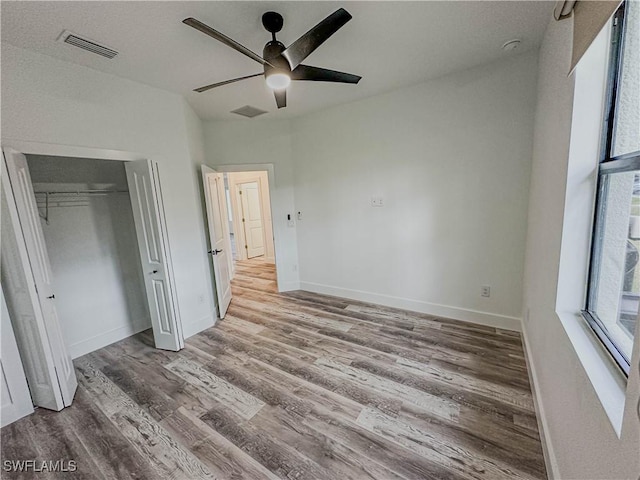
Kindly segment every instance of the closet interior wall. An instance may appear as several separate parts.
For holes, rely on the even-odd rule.
[[[55,282],[55,300],[65,341],[73,359],[151,327],[142,274],[131,205],[123,162],[117,161],[27,155],[29,168],[41,217],[41,221]]]

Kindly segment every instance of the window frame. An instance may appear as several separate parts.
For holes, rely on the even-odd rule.
[[[586,300],[586,304],[582,314],[587,323],[624,374],[628,377],[630,369],[630,359],[616,345],[607,333],[607,329],[598,317],[595,311],[595,301],[597,297],[598,282],[602,249],[602,231],[606,214],[606,203],[609,175],[614,174],[640,170],[640,151],[625,154],[612,157],[614,136],[616,129],[616,115],[618,107],[618,93],[623,56],[625,32],[625,14],[627,2],[623,2],[614,15],[612,29],[605,103],[605,113],[603,121],[600,160],[598,167],[595,212],[593,226]]]

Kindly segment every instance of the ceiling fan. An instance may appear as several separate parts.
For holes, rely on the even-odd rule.
[[[259,76],[264,75],[268,86],[273,89],[278,109],[286,106],[286,89],[292,80],[320,81],[357,84],[362,77],[356,75],[302,64],[302,61],[353,17],[345,10],[340,8],[320,22],[288,47],[276,39],[276,33],[282,29],[284,21],[280,14],[270,11],[262,15],[262,23],[266,30],[272,34],[272,40],[266,43],[261,57],[237,42],[194,18],[186,18],[183,23],[208,35],[263,65],[263,72],[207,85],[193,90],[200,93],[224,85]]]

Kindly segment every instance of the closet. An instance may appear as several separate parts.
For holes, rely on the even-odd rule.
[[[52,157],[26,155],[40,217],[41,224],[56,287],[55,296],[57,311],[65,343],[73,359],[151,327],[133,216],[124,163],[118,161]]]
[[[51,156],[39,151],[29,153],[29,149],[43,150],[47,145],[29,144],[18,148],[2,146],[3,155],[0,198],[2,205],[2,249],[0,274],[6,304],[33,404],[58,411],[72,403],[77,385],[72,359],[100,348],[151,327],[156,348],[177,351],[184,347],[184,342],[166,225],[159,169],[156,162],[125,152],[116,152],[117,156],[130,157],[125,160],[110,160],[110,151],[86,149],[82,147],[57,147],[75,152],[82,150],[96,153],[97,158]]]

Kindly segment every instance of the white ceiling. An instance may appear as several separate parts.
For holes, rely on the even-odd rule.
[[[343,2],[229,1],[190,2],[48,1],[40,2],[2,1],[2,41],[10,44],[184,95],[202,119],[239,118],[228,112],[247,104],[271,112],[258,118],[288,118],[392,90],[535,48],[539,45],[553,8],[553,1]],[[294,82],[288,91],[288,107],[278,111],[262,76],[199,94],[191,91],[196,87],[262,71],[261,65],[211,38],[181,23],[185,17],[194,17],[227,35],[259,54],[271,35],[261,26],[261,14],[272,9],[284,15],[285,24],[277,39],[288,45],[325,17],[340,7],[345,7],[354,18],[304,61],[308,64],[353,73],[364,77],[357,86],[314,82]],[[109,60],[57,41],[63,30],[69,30],[117,50],[119,54],[114,60]],[[513,38],[523,39],[522,48],[509,54],[501,50],[501,44]]]

